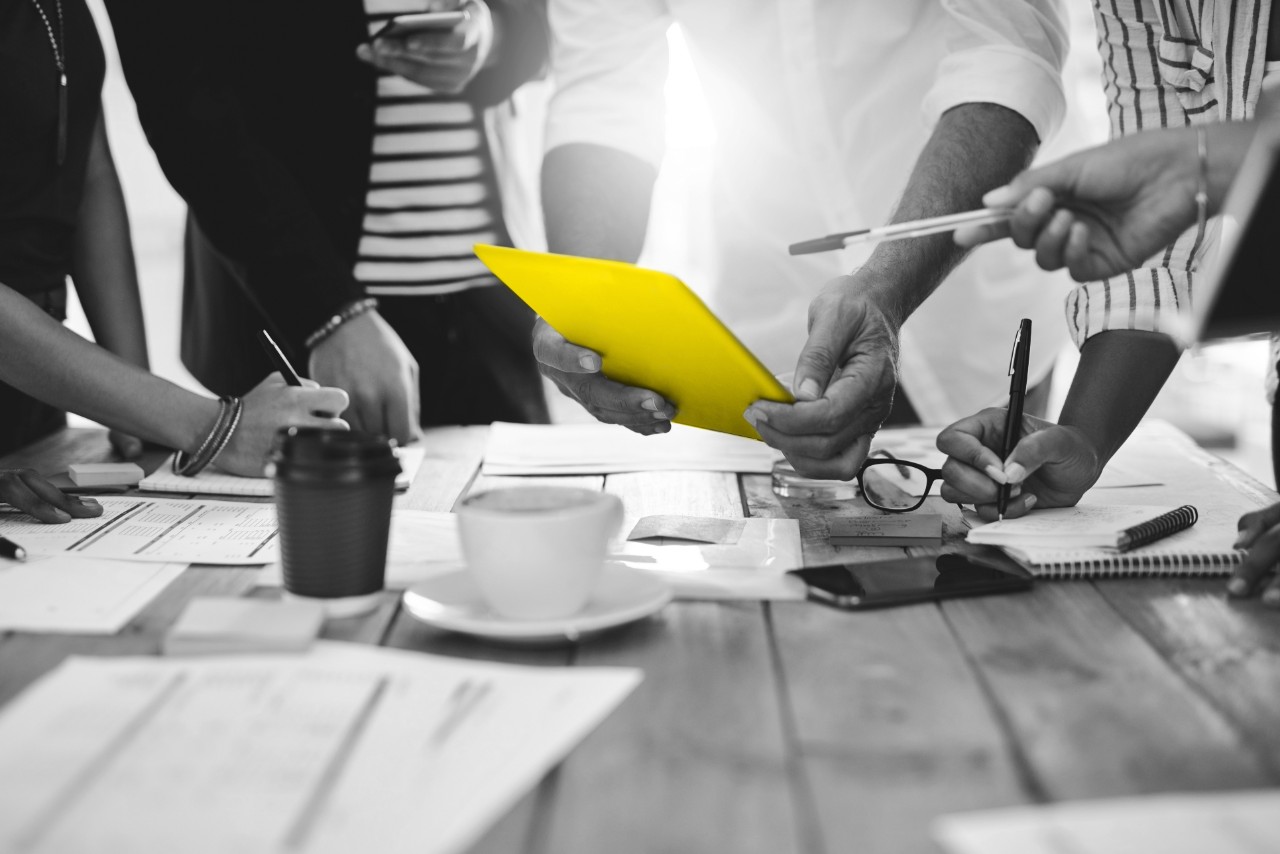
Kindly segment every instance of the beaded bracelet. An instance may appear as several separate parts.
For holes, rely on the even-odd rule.
[[[309,351],[332,335],[339,327],[365,313],[378,307],[378,299],[370,297],[350,302],[345,305],[305,340],[304,345]]]
[[[1195,200],[1197,208],[1197,234],[1203,234],[1207,220],[1208,192],[1208,158],[1207,133],[1204,127],[1200,125],[1197,129],[1198,176]]]
[[[238,397],[224,396],[219,399],[219,412],[212,428],[194,454],[188,455],[180,449],[173,458],[172,469],[175,474],[190,477],[194,476],[208,466],[216,455],[224,448],[238,422],[242,404]]]

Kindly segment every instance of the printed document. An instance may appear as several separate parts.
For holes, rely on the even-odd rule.
[[[0,534],[20,544],[31,555],[65,554],[86,557],[147,561],[238,565],[263,565],[276,559],[277,526],[275,508],[272,504],[105,496],[98,498],[105,512],[97,518],[73,519],[65,524],[45,524],[18,512],[0,513]]]
[[[90,634],[115,634],[187,568],[185,564],[89,559],[64,555],[31,556],[26,562],[0,561],[0,630],[34,632]]]
[[[519,667],[328,642],[306,655],[194,659],[72,658],[31,687],[0,714],[0,850],[53,854],[106,851],[157,854],[372,851],[452,854],[466,849],[625,698],[641,678],[639,670]]]

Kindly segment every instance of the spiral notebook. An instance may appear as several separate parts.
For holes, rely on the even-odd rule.
[[[1042,510],[1018,519],[1009,519],[973,528],[966,537],[970,543],[1000,547],[1037,577],[1054,578],[1226,574],[1241,561],[1244,552],[1234,549],[1218,529],[1195,530],[1200,513],[1190,504],[1175,508],[1144,505],[1083,504],[1075,507]]]
[[[156,471],[144,478],[138,485],[138,489],[145,491],[173,493],[243,497],[273,497],[274,491],[273,479],[266,477],[257,478],[233,475],[210,469],[206,469],[193,477],[179,475],[173,472],[173,458],[169,457]],[[425,447],[415,445],[395,448],[395,452],[401,464],[401,471],[396,480],[396,489],[400,491],[407,490],[425,458]]]

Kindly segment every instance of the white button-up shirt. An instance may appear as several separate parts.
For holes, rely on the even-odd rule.
[[[860,265],[869,248],[800,257],[787,255],[789,242],[886,222],[939,115],[954,106],[974,102],[996,103],[1022,114],[1045,141],[1060,121],[1066,105],[1059,74],[1067,51],[1067,24],[1059,0],[551,0],[555,94],[549,111],[547,146],[590,142],[625,151],[657,166],[663,154],[667,29],[678,22],[688,43],[717,133],[712,201],[717,255],[712,308],[774,372],[791,371],[806,337],[808,305],[823,283]],[[1030,253],[995,244],[969,257],[906,323],[902,331],[902,385],[927,423],[945,423],[1006,398],[1009,353],[1019,317],[1036,321],[1031,381],[1045,377],[1064,340],[1061,290],[1040,274]]]

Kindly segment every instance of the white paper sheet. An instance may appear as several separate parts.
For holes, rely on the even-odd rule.
[[[687,470],[768,473],[779,455],[762,442],[676,424],[668,434],[643,436],[616,425],[595,423],[585,424],[535,425],[498,422],[492,425],[485,451],[482,472],[486,475],[523,475],[598,474],[641,471]]]
[[[454,513],[395,509],[393,513],[388,545],[386,587],[390,589],[403,589],[440,573],[456,569],[463,559],[457,533],[457,517]],[[263,568],[255,582],[257,586],[281,586],[282,582],[280,563],[273,563]]]
[[[462,851],[622,701],[642,677],[637,669],[521,668],[344,644],[321,644],[310,655],[189,660],[145,659],[70,659],[11,704],[0,718],[0,849],[71,854],[82,851],[175,852],[405,852],[443,854]]]
[[[186,564],[87,559],[62,555],[33,556],[24,562],[0,560],[0,630],[36,632],[90,634],[112,634],[120,630],[186,568]]]
[[[1148,854],[1257,854],[1280,851],[1280,790],[1203,795],[1181,795],[1063,804],[942,816],[935,824],[934,835],[948,854]]]
[[[24,514],[14,512],[0,513],[0,534],[20,544],[30,555],[69,554],[85,557],[149,561],[239,565],[263,565],[276,559],[276,511],[272,504],[103,496],[98,499],[105,511],[98,518],[76,519],[64,524],[44,524]]]
[[[138,487],[143,490],[172,493],[250,497],[272,497],[274,493],[274,480],[267,477],[245,477],[229,474],[212,469],[206,469],[192,478],[175,474],[172,468],[172,457],[163,463],[155,472],[142,479]],[[401,490],[408,489],[425,459],[425,447],[418,445],[395,448],[402,470],[396,479],[396,489]]]
[[[664,543],[626,541],[619,546],[609,558],[609,563],[658,573],[671,584],[677,598],[690,599],[737,599],[798,600],[806,598],[804,584],[784,573],[803,566],[801,537],[797,519],[747,519],[741,537],[734,544],[695,544],[674,540]]]

